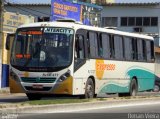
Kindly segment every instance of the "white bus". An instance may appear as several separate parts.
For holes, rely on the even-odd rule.
[[[138,91],[152,90],[154,86],[155,75],[154,72],[154,45],[152,37],[138,34],[124,32],[116,30],[95,27],[83,25],[75,22],[62,20],[60,21],[35,23],[21,26],[17,29],[11,52],[10,65],[10,89],[11,93],[26,93],[26,94],[30,100],[41,99],[42,94],[56,94],[75,95],[79,95],[84,98],[93,98],[99,93],[117,93],[121,96],[135,96]]]

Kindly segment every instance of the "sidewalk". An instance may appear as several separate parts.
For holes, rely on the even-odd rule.
[[[0,96],[2,94],[6,94],[10,93],[10,91],[9,87],[5,88],[0,88]]]

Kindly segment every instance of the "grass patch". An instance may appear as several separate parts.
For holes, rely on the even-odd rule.
[[[98,98],[95,100],[100,101],[106,101],[108,99],[104,98]]]
[[[74,103],[78,103],[89,102],[92,100],[90,99],[53,99],[51,100],[42,100],[28,101],[21,104],[26,105],[26,104],[33,105],[43,105],[56,104],[63,104]]]

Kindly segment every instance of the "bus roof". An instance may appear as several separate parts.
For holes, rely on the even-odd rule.
[[[52,26],[57,27],[61,27],[70,28],[74,28],[75,30],[80,29],[84,29],[94,31],[104,32],[112,34],[121,35],[131,37],[141,38],[143,39],[154,40],[153,37],[145,35],[134,33],[127,32],[121,31],[114,29],[109,29],[97,27],[84,25],[77,22],[61,22],[56,21],[52,22],[42,22],[32,23],[24,25],[23,25],[17,28],[35,27],[54,27]]]

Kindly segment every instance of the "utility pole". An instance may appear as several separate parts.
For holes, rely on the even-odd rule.
[[[3,29],[3,17],[4,5],[4,1],[2,0],[0,0],[0,87],[1,89],[1,85],[2,81],[1,83],[2,79],[2,38],[3,36],[2,37],[3,33],[2,35],[3,31],[2,33]]]

